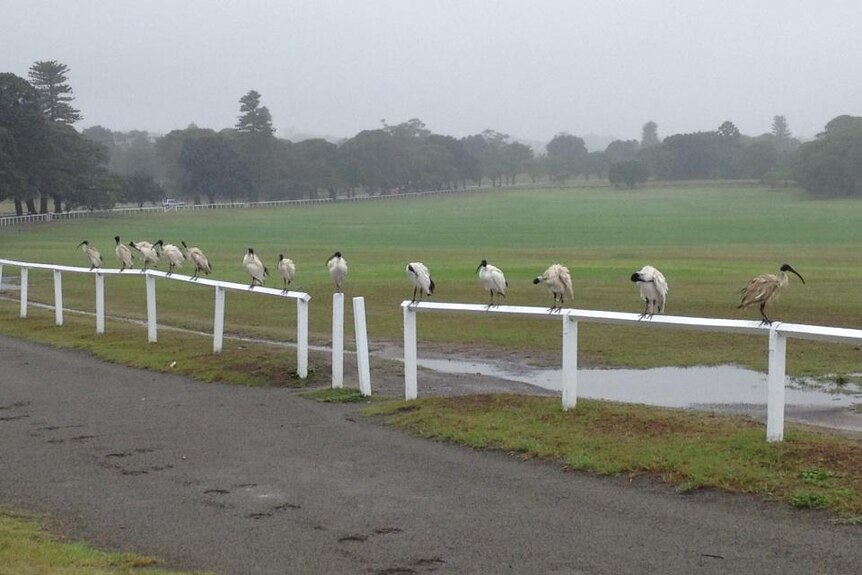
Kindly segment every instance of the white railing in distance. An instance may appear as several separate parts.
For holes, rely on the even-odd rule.
[[[638,314],[594,310],[564,309],[550,314],[546,308],[522,306],[489,306],[473,304],[426,302],[414,304],[409,301],[402,302],[404,328],[405,399],[412,400],[418,396],[417,368],[417,335],[416,312],[469,313],[531,317],[562,321],[562,364],[561,397],[563,410],[575,408],[577,401],[577,338],[579,321],[621,325],[635,325],[647,328],[658,327],[717,332],[764,335],[768,337],[767,416],[767,440],[771,442],[783,440],[786,351],[786,339],[792,338],[847,343],[862,342],[862,330],[776,322],[768,326],[755,321],[677,316],[655,316],[651,319],[644,319]]]
[[[213,344],[213,353],[222,352],[224,332],[225,290],[231,290],[297,300],[297,373],[300,378],[306,378],[308,371],[308,303],[311,298],[308,293],[291,291],[285,292],[275,288],[257,287],[251,289],[245,284],[201,278],[194,279],[190,276],[168,273],[155,270],[147,270],[91,269],[80,267],[23,262],[5,259],[0,259],[0,283],[2,283],[3,266],[17,266],[20,270],[20,318],[27,318],[29,274],[29,269],[48,270],[53,271],[55,304],[55,323],[60,327],[63,323],[62,272],[90,274],[95,276],[96,284],[96,330],[98,334],[105,334],[105,276],[112,275],[131,277],[144,277],[146,285],[147,329],[148,342],[157,343],[157,312],[156,279],[179,281],[198,286],[207,286],[215,289]]]

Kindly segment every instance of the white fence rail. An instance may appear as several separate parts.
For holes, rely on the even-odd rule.
[[[774,442],[783,440],[785,400],[785,372],[786,342],[788,338],[850,343],[862,342],[862,330],[775,322],[771,325],[763,325],[755,321],[673,316],[655,316],[651,319],[644,319],[638,314],[576,309],[565,309],[550,314],[546,308],[518,306],[488,306],[471,304],[421,302],[417,305],[405,300],[402,304],[404,327],[405,398],[411,400],[418,396],[417,369],[417,312],[474,313],[489,315],[510,315],[554,320],[562,322],[562,374],[561,389],[562,407],[566,410],[576,407],[577,398],[578,322],[585,322],[640,326],[646,328],[658,326],[672,328],[703,331],[761,335],[768,337],[767,414],[767,441]]]
[[[153,270],[142,271],[138,270],[100,269],[33,263],[4,259],[0,259],[0,285],[2,280],[4,266],[13,266],[20,269],[20,318],[27,318],[28,308],[29,271],[33,269],[53,271],[54,291],[55,324],[63,326],[63,300],[62,273],[81,273],[95,276],[96,330],[99,335],[105,333],[105,277],[109,275],[143,277],[146,283],[147,329],[149,343],[157,343],[157,315],[156,278],[179,281],[198,286],[206,286],[214,288],[215,293],[214,308],[213,353],[220,353],[223,347],[224,328],[225,292],[231,290],[296,300],[297,314],[296,334],[297,340],[297,373],[300,378],[306,378],[308,371],[308,303],[311,298],[308,293],[291,291],[283,292],[278,289],[259,287],[249,290],[249,285],[203,278],[193,279],[189,276],[174,274]]]

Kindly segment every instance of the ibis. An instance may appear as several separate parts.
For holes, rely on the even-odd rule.
[[[166,275],[171,275],[176,267],[181,267],[185,258],[181,250],[176,246],[172,244],[164,244],[161,239],[154,244],[154,248],[159,251],[159,255],[167,258],[169,265],[169,269]]]
[[[126,245],[121,243],[120,236],[115,236],[116,245],[115,252],[117,258],[121,265],[121,272],[127,268],[131,269],[133,266],[133,257],[130,249]]]
[[[159,261],[159,255],[153,244],[145,241],[131,241],[129,244],[130,247],[138,251],[142,255],[143,259],[142,271],[146,270],[149,264],[156,265]]]
[[[287,293],[287,287],[295,276],[296,270],[294,262],[290,258],[285,258],[283,254],[279,254],[279,257],[277,267],[279,275],[283,278],[284,286],[283,293]]]
[[[554,300],[553,305],[549,309],[550,312],[561,310],[564,302],[564,298],[567,293],[573,299],[573,287],[570,272],[568,268],[559,264],[553,264],[545,270],[543,274],[533,279],[533,284],[543,284],[553,296]]]
[[[252,280],[249,289],[253,289],[256,285],[262,286],[264,281],[269,276],[268,270],[257,256],[252,248],[248,248],[247,252],[243,259],[243,266],[246,272],[251,276]]]
[[[487,260],[483,259],[477,268],[478,277],[484,289],[490,292],[491,301],[486,309],[499,304],[495,304],[495,296],[501,297],[505,297],[508,284],[502,271],[495,266],[488,264]]]
[[[655,313],[662,313],[664,310],[668,291],[668,285],[665,277],[659,270],[652,266],[646,265],[637,272],[633,273],[630,278],[632,282],[636,283],[639,290],[641,299],[643,299],[645,303],[644,311],[640,314],[640,318],[652,318]]]
[[[348,268],[347,261],[342,256],[341,251],[337,251],[327,260],[326,264],[331,278],[335,285],[338,292],[343,292],[343,284],[348,272]]]
[[[420,262],[410,262],[406,267],[406,274],[414,289],[411,303],[417,303],[417,292],[419,297],[418,301],[422,301],[423,295],[431,296],[435,289],[435,284],[431,277],[427,266]]]
[[[212,267],[208,260],[207,256],[198,247],[188,247],[184,241],[181,242],[184,257],[195,265],[195,270],[191,280],[197,280],[202,272],[208,275],[212,272]]]
[[[102,263],[102,257],[96,248],[90,245],[88,241],[84,239],[77,247],[81,248],[91,265],[90,270],[100,268]]]
[[[759,304],[759,310],[762,317],[761,325],[771,325],[772,321],[765,313],[765,308],[768,303],[777,297],[782,290],[787,286],[789,280],[787,272],[792,272],[805,284],[804,278],[788,264],[784,263],[780,268],[778,275],[770,274],[761,274],[750,280],[746,287],[742,288],[739,292],[742,296],[741,302],[736,309],[746,308],[754,304]]]

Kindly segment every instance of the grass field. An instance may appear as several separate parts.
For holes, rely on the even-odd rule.
[[[790,262],[807,280],[804,286],[793,275],[787,292],[769,309],[773,318],[796,322],[849,327],[862,326],[862,256],[862,201],[810,199],[799,190],[727,185],[669,186],[630,191],[598,186],[555,190],[506,190],[442,197],[262,210],[238,210],[93,219],[0,229],[0,258],[84,266],[85,258],[75,246],[85,238],[101,250],[107,266],[114,266],[113,236],[119,234],[125,242],[142,239],[197,245],[208,253],[217,279],[247,282],[240,262],[246,248],[252,246],[273,271],[279,252],[295,260],[299,277],[293,287],[311,293],[311,339],[323,343],[329,341],[331,286],[323,263],[334,250],[342,250],[350,265],[346,296],[364,295],[371,341],[401,341],[401,301],[412,295],[403,271],[407,261],[426,262],[438,287],[435,301],[484,303],[487,299],[474,274],[483,257],[505,270],[511,289],[506,303],[521,305],[549,305],[551,296],[530,281],[552,263],[563,263],[571,269],[575,288],[573,307],[638,312],[642,306],[629,276],[647,262],[663,270],[670,284],[668,314],[757,319],[757,310],[736,310],[737,290],[757,273],[776,272],[781,263]],[[734,363],[765,370],[765,338],[690,333],[672,330],[585,325],[580,329],[580,359],[583,365],[636,367]],[[419,319],[419,341],[456,345],[490,353],[515,348],[552,359],[559,353],[559,326],[556,322],[433,315]],[[250,295],[230,293],[227,299],[227,330],[269,337],[293,339],[295,319],[294,302],[269,302]],[[788,370],[798,375],[847,374],[862,371],[862,352],[855,346],[792,341],[788,347]],[[159,322],[206,330],[212,325],[212,290],[167,282],[159,282]],[[107,313],[140,318],[145,316],[144,283],[137,277],[107,278]],[[66,306],[93,310],[92,278],[65,274]],[[31,298],[50,303],[54,295],[49,272],[31,272]],[[280,279],[272,278],[267,285],[280,286]]]

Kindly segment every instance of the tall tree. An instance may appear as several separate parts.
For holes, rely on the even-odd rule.
[[[61,122],[67,124],[72,124],[82,119],[81,112],[70,104],[74,99],[72,95],[72,89],[67,82],[67,75],[70,71],[69,67],[55,60],[49,61],[37,61],[29,68],[29,78],[40,97],[43,113],[46,119],[53,122]]]
[[[791,138],[791,133],[788,127],[788,123],[785,116],[781,115],[777,115],[773,117],[772,129],[772,133],[776,138],[784,140]]]
[[[256,90],[251,90],[239,100],[241,114],[235,127],[238,132],[247,134],[271,136],[274,132],[271,114],[267,107],[260,105],[261,96]]]
[[[649,121],[642,126],[642,134],[641,147],[644,148],[653,147],[660,144],[660,140],[658,137],[656,121]]]

